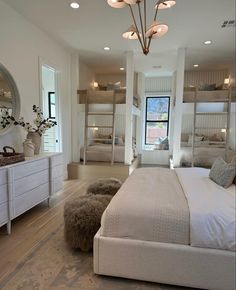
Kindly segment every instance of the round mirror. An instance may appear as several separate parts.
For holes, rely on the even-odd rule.
[[[18,90],[15,82],[13,78],[6,68],[1,64],[0,65],[0,135],[5,133],[9,131],[9,130],[12,126],[12,122],[10,122],[5,118],[8,116],[13,116],[16,118],[20,117],[19,116],[20,108],[20,99]]]

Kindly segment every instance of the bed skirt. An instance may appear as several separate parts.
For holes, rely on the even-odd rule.
[[[235,290],[235,252],[220,250],[193,247],[184,245],[154,242],[117,238],[112,238],[100,236],[100,229],[94,238],[94,273],[101,275],[105,275],[160,283],[204,289],[225,290]]]

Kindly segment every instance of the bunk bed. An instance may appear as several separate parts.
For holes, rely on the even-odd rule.
[[[87,98],[87,102],[91,104],[109,104],[113,103],[113,97],[115,94],[115,103],[118,104],[125,104],[126,102],[126,89],[116,89],[114,90],[78,90],[79,100],[79,104],[85,104]],[[133,105],[134,107],[139,108],[140,104],[140,100],[138,96],[133,96]]]
[[[125,131],[118,135],[116,132],[116,117],[118,113],[124,117],[126,110],[126,89],[119,89],[108,91],[86,90],[78,90],[79,99],[78,102],[80,105],[84,105],[85,120],[84,121],[84,141],[83,146],[80,147],[80,159],[85,165],[88,161],[99,162],[111,162],[112,165],[115,162],[124,163],[125,153],[125,139],[124,137]],[[139,106],[140,102],[137,97],[133,97],[133,106],[132,111],[133,115],[140,115]],[[137,156],[135,140],[134,138],[132,150],[133,155],[132,160]]]
[[[186,88],[184,91],[184,98],[183,96],[184,103],[193,103],[194,107],[194,113],[191,120],[182,120],[189,123],[191,127],[192,127],[188,133],[185,132],[181,137],[181,145],[180,158],[182,166],[192,166],[211,167],[215,159],[220,156],[226,159],[230,159],[234,153],[229,147],[229,133],[230,125],[231,103],[231,89],[223,90],[201,91],[194,87],[195,88]],[[210,112],[198,111],[198,104],[202,103],[221,103],[225,109],[220,112]]]

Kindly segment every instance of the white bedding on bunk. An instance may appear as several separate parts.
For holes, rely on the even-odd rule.
[[[236,250],[235,237],[236,221],[235,202],[236,195],[235,191],[236,189],[234,184],[227,190],[214,183],[209,177],[209,170],[201,168],[177,168],[175,170],[187,198],[190,211],[190,235],[191,245],[198,247],[215,248],[229,250]]]
[[[111,144],[96,144],[88,146],[87,159],[87,161],[102,162],[110,162],[111,160]],[[114,162],[118,162],[123,163],[124,161],[125,150],[125,146],[121,145],[115,145],[114,154]],[[84,148],[83,146],[80,150],[80,155],[82,160],[83,160]]]
[[[195,156],[194,161],[195,159],[195,165],[204,167],[205,166],[212,166],[216,158],[220,156],[224,158],[225,156],[225,148],[213,147],[215,146],[210,146],[208,147],[199,147],[195,148]],[[180,156],[181,164],[191,164],[192,160],[192,148],[190,147],[181,147],[180,152]]]

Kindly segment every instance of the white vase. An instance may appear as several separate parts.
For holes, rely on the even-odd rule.
[[[26,139],[23,143],[24,153],[25,157],[33,157],[34,155],[35,148],[34,144],[33,144],[31,139]]]
[[[41,136],[36,132],[30,132],[28,133],[26,138],[29,139],[31,139],[33,144],[34,144],[34,154],[37,155],[39,154],[41,145]]]

